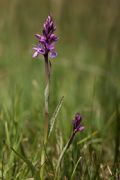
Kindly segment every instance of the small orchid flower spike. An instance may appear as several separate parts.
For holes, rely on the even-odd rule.
[[[76,112],[75,117],[73,121],[73,130],[71,135],[66,146],[67,150],[68,149],[72,142],[74,138],[76,133],[79,132],[80,132],[84,130],[84,126],[81,124],[82,120],[82,116],[79,114],[81,113],[77,113]]]
[[[82,119],[82,115],[81,117],[80,113],[76,113],[75,117],[73,121],[73,132],[75,133],[80,131],[80,132],[84,130],[84,126],[82,124],[81,126]]]

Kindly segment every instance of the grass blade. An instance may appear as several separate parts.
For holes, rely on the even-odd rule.
[[[71,180],[75,179],[74,178],[76,169],[82,157],[80,156],[77,162],[78,163],[76,163],[71,176]]]
[[[61,163],[61,159],[62,160],[65,153],[68,147],[69,142],[69,140],[63,149],[59,157],[56,168],[55,179],[56,180],[58,171]]]
[[[99,132],[95,131],[94,132],[81,140],[77,143],[78,145],[84,143],[85,142],[94,136]]]
[[[39,173],[35,168],[32,163],[28,158],[21,155],[12,147],[11,146],[12,151],[21,159],[27,164],[32,173],[32,175],[37,179],[35,180],[39,180]]]

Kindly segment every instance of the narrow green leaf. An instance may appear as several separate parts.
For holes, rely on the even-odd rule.
[[[69,140],[63,149],[59,157],[56,168],[55,179],[57,178],[57,174],[60,166],[61,161],[68,147],[68,146]]]
[[[6,139],[7,145],[10,146],[10,133],[8,128],[8,124],[6,120],[5,123],[5,127]]]
[[[55,110],[51,119],[50,118],[49,132],[48,136],[49,138],[51,134],[54,127],[55,122],[59,112],[61,108],[63,102],[64,96],[60,99],[60,100]]]
[[[77,143],[78,145],[84,143],[85,142],[94,136],[99,132],[95,131],[94,132],[81,140]]]
[[[82,157],[80,156],[77,162],[78,163],[76,163],[71,176],[71,180],[75,179],[74,178],[76,169]]]

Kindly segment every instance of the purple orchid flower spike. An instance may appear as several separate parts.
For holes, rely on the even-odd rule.
[[[51,16],[49,14],[48,16],[44,23],[43,28],[43,33],[42,35],[36,34],[35,35],[39,42],[37,46],[33,48],[34,52],[33,54],[33,58],[37,57],[39,55],[44,55],[44,57],[48,56],[48,54],[50,58],[55,58],[57,56],[57,52],[55,50],[55,43],[58,39],[58,38],[54,33],[54,32],[56,29],[55,25],[54,24]]]
[[[82,124],[81,126],[82,119],[82,115],[81,117],[80,113],[76,113],[75,117],[73,121],[73,132],[75,133],[80,131],[80,132],[84,130],[84,126]]]
[[[84,130],[84,126],[82,124],[81,126],[82,119],[82,115],[81,117],[80,113],[76,113],[75,116],[74,120],[73,121],[73,130],[71,135],[69,139],[66,147],[68,148],[66,149],[68,149],[72,142],[76,133],[79,132],[83,131]]]

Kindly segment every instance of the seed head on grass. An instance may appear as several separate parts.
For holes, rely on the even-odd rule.
[[[55,58],[57,56],[57,52],[55,50],[55,43],[58,39],[58,38],[54,33],[56,29],[56,26],[55,26],[51,16],[49,14],[48,16],[44,23],[43,28],[43,33],[42,35],[36,34],[35,35],[38,40],[39,41],[37,46],[33,47],[34,52],[33,54],[33,58],[38,57],[36,56],[41,55],[48,56],[48,53],[50,58]]]

